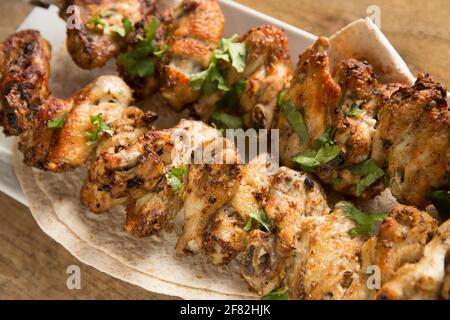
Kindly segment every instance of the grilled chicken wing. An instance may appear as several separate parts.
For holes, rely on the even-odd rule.
[[[419,74],[418,78],[413,86],[409,88],[403,88],[395,92],[391,97],[381,108],[379,114],[379,124],[374,139],[374,147],[371,155],[377,163],[387,168],[392,193],[400,202],[422,207],[430,203],[426,196],[431,190],[448,186],[447,175],[450,170],[449,166],[450,160],[450,111],[447,104],[445,88],[428,75]]]
[[[118,55],[120,51],[126,44],[126,37],[118,33],[116,28],[123,28],[123,19],[127,18],[133,25],[138,22],[146,19],[154,10],[155,0],[107,0],[93,1],[85,0],[64,0],[61,7],[60,13],[61,17],[69,23],[76,23],[79,25],[67,28],[67,48],[75,63],[80,67],[84,69],[91,69],[104,66],[108,61]],[[71,8],[76,5],[78,12],[76,21],[69,21],[75,13]]]
[[[289,89],[286,94],[285,100],[292,102],[296,109],[302,112],[309,134],[309,141],[300,141],[299,137],[288,123],[288,119],[280,112],[276,128],[280,129],[280,156],[282,161],[287,164],[292,164],[291,158],[300,152],[306,150],[312,141],[320,137],[327,128],[334,125],[334,115],[336,106],[340,97],[341,91],[340,87],[332,78],[329,68],[329,60],[326,51],[329,46],[328,40],[323,37],[319,37],[315,44],[300,55],[296,70],[294,72],[294,76]]]
[[[249,233],[248,245],[242,256],[242,267],[241,271],[244,278],[258,294],[264,295],[279,287],[288,269],[297,249],[296,244],[304,219],[309,216],[321,216],[329,212],[325,197],[319,185],[308,176],[282,166],[271,178],[270,188],[265,196],[267,199],[264,210],[268,220],[272,226],[271,230],[254,230]]]
[[[211,164],[191,165],[189,169],[185,190],[184,201],[184,220],[183,231],[177,243],[176,249],[178,253],[199,253],[202,247],[204,231],[209,221],[220,207],[224,206],[230,200],[238,188],[241,176],[238,155],[233,145],[225,139],[219,139],[202,145],[203,148],[222,148],[213,156],[219,159],[229,159],[226,163],[217,163],[216,161]]]
[[[238,115],[242,116],[244,125],[249,128],[263,128],[267,129],[271,128],[275,110],[277,97],[280,92],[287,86],[290,80],[292,71],[291,71],[287,37],[282,30],[274,26],[268,25],[264,25],[250,30],[237,41],[245,45],[247,51],[245,68],[243,72],[237,72],[232,66],[227,63],[223,67],[225,76],[228,86],[233,86],[240,82],[245,81],[245,89],[239,93],[237,98],[238,106],[232,106]],[[208,120],[226,93],[220,91],[207,95],[203,95],[193,107],[199,117],[204,121]]]
[[[446,268],[448,265],[448,253],[450,249],[450,219],[439,227],[435,235],[430,242],[426,245],[422,256],[418,262],[407,263],[398,270],[393,278],[382,286],[381,290],[376,295],[376,299],[431,299],[448,298],[448,292],[444,292],[448,287],[448,272],[446,275]],[[444,278],[447,281],[443,286]]]
[[[215,0],[185,0],[182,5],[183,10],[180,17],[176,19],[174,25],[168,27],[168,32],[170,36],[167,43],[169,48],[162,67],[162,85],[161,90],[162,94],[173,108],[178,111],[182,109],[186,104],[191,103],[198,99],[201,93],[192,89],[190,83],[190,75],[203,71],[208,67],[213,49],[217,46],[222,36],[224,25],[224,18],[219,6]]]
[[[30,30],[25,30],[16,33],[7,38],[4,42],[0,44],[0,85],[1,91],[0,118],[4,131],[5,135],[19,135],[29,129],[31,120],[36,112],[40,110],[43,103],[49,96],[48,83],[50,68],[49,64],[51,53],[51,49],[49,43],[41,37],[38,31]]]
[[[50,95],[48,88],[50,49],[48,44],[37,31],[25,30],[14,34],[0,45],[1,113],[2,124],[7,135],[21,135],[19,147],[24,154],[24,161],[28,165],[57,172],[78,167],[85,163],[96,146],[98,139],[93,139],[91,143],[85,133],[95,131],[93,117],[101,118],[103,125],[97,132],[97,138],[105,134],[102,130],[123,116],[132,99],[131,90],[121,79],[115,76],[101,76],[68,99],[59,99]],[[56,120],[56,124],[50,125]]]

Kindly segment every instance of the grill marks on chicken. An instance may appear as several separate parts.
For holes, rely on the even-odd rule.
[[[97,144],[97,140],[90,143],[85,133],[94,130],[94,124],[91,118],[100,115],[104,124],[108,126],[123,118],[128,118],[131,111],[127,109],[132,100],[131,90],[120,78],[113,76],[103,76],[98,78],[68,99],[59,99],[51,95],[48,90],[50,47],[37,31],[26,30],[15,33],[0,45],[0,68],[1,116],[2,124],[7,135],[20,135],[19,149],[24,153],[24,162],[28,165],[56,172],[73,169],[82,165],[86,162]],[[55,126],[49,126],[49,122],[60,117],[60,122]],[[103,132],[99,132],[98,138],[102,138]]]
[[[16,33],[8,37],[0,46],[0,87],[1,91],[0,118],[4,131],[5,135],[19,135],[29,129],[35,113],[39,111],[43,103],[49,96],[48,86],[49,70],[49,62],[51,54],[51,49],[49,43],[41,37],[38,31],[30,30],[25,30]]]
[[[292,157],[303,152],[307,149],[318,149],[316,139],[332,128],[335,135],[328,141],[339,147],[339,154],[324,164],[319,165],[315,171],[321,181],[331,186],[337,191],[364,198],[372,198],[386,188],[386,181],[390,182],[392,193],[401,203],[413,205],[423,208],[430,203],[426,195],[435,189],[446,188],[449,169],[450,145],[448,137],[450,133],[450,114],[446,99],[446,91],[444,87],[429,76],[420,74],[415,84],[410,87],[399,84],[384,84],[380,83],[373,69],[367,62],[348,59],[338,62],[332,76],[330,70],[326,51],[329,45],[326,38],[320,37],[313,46],[301,55],[291,85],[286,94],[286,100],[290,102],[302,113],[309,136],[309,141],[301,141],[280,111],[277,127],[281,129],[280,144],[281,158],[283,162],[293,166]],[[354,166],[366,163],[373,168],[376,164],[382,172],[377,172],[378,178],[370,184],[363,180],[367,176],[356,172]]]
[[[108,26],[122,27],[122,20],[127,17],[133,25],[138,22],[145,20],[154,10],[155,0],[107,0],[98,1],[80,0],[64,0],[60,10],[61,17],[69,23],[77,22],[80,26],[67,29],[67,48],[75,63],[80,67],[84,69],[91,69],[104,66],[109,60],[117,56],[126,44],[126,39],[111,31]],[[71,15],[76,14],[69,8],[72,6],[77,6],[79,13],[77,17],[77,21],[69,21]],[[98,23],[92,20],[97,18],[101,20],[104,25]]]

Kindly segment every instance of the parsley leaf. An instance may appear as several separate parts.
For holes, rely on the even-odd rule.
[[[93,144],[97,142],[99,138],[99,134],[102,132],[110,136],[112,136],[114,132],[112,128],[110,128],[106,123],[105,124],[103,119],[102,114],[99,114],[95,116],[90,116],[90,120],[93,125],[93,127],[92,131],[85,131],[85,136],[90,140],[86,143],[89,145]]]
[[[242,95],[246,88],[247,82],[246,80],[240,80],[232,86],[230,90],[223,95],[223,97],[218,101],[216,105],[217,109],[222,110],[227,110],[236,111],[239,109],[240,103],[240,99]]]
[[[353,103],[350,110],[344,114],[347,116],[359,118],[364,114],[364,110],[360,109],[358,104],[354,103]]]
[[[379,221],[382,221],[388,216],[389,212],[365,213],[356,208],[349,202],[344,201],[337,204],[336,206],[341,208],[346,216],[350,218],[355,221],[358,226],[349,230],[349,234],[353,236],[360,235],[368,235],[373,229],[375,225],[374,224]]]
[[[286,91],[280,91],[280,92],[277,97],[277,104],[278,106],[282,106],[283,105],[285,101]]]
[[[260,223],[268,232],[272,232],[272,227],[268,219],[264,210],[260,209],[259,210],[255,210],[250,212],[249,215],[249,220],[253,219]],[[245,225],[244,229],[246,232],[245,228],[247,227],[248,232],[251,228],[252,222],[247,221],[246,226]],[[249,226],[248,228],[247,226],[248,224]]]
[[[167,44],[165,44],[158,50],[153,52],[154,55],[161,59],[166,53],[168,51],[169,47]]]
[[[62,115],[54,117],[54,118],[49,121],[48,120],[47,127],[50,128],[62,128],[68,117],[68,112],[64,112]]]
[[[175,193],[181,190],[182,184],[182,179],[186,176],[187,172],[187,167],[186,165],[182,165],[182,166],[174,168],[167,174],[167,180],[169,185]]]
[[[349,168],[350,172],[355,175],[362,177],[360,181],[357,183],[356,190],[356,196],[360,196],[364,191],[366,189],[373,184],[379,179],[385,175],[384,171],[371,159],[365,161],[355,165]]]
[[[134,31],[134,27],[132,23],[129,19],[128,17],[124,17],[122,20],[123,27],[125,32],[125,36]]]
[[[450,196],[449,191],[443,190],[436,190],[427,194],[427,196],[431,201],[436,208],[436,209],[439,213],[439,214],[444,221],[450,218]]]
[[[298,163],[302,169],[306,172],[314,172],[316,168],[322,165],[327,163],[337,157],[340,153],[340,149],[338,146],[329,144],[330,143],[326,143],[317,150],[308,149],[303,152],[292,158],[292,161]]]
[[[289,124],[299,137],[303,144],[307,144],[309,141],[309,134],[302,115],[300,111],[297,110],[292,102],[288,101],[288,102],[282,104],[281,109]]]
[[[151,57],[156,51],[159,55],[163,54],[156,49],[155,38],[156,32],[161,23],[155,16],[151,22],[144,30],[144,35],[142,38],[130,51],[119,54],[117,59],[119,66],[120,64],[128,75],[133,78],[139,77],[141,78],[154,75],[155,69],[155,64]]]
[[[134,28],[130,20],[126,16],[122,20],[122,26],[116,25],[108,25],[105,19],[117,13],[112,12],[108,10],[103,12],[99,15],[93,17],[89,19],[86,23],[87,27],[92,26],[95,28],[100,27],[103,31],[103,33],[109,33],[113,32],[117,34],[121,37],[126,37]]]
[[[335,158],[340,154],[340,148],[334,144],[333,140],[336,130],[335,128],[327,128],[324,132],[319,138],[315,140],[315,144],[320,148],[318,150],[308,149],[296,156],[291,160],[299,164],[302,169],[307,172],[314,172],[316,168],[320,166],[329,162]]]
[[[240,117],[231,115],[223,111],[217,110],[209,117],[209,122],[214,124],[220,129],[238,129],[243,127],[243,122],[241,118]]]
[[[245,230],[243,231],[249,232],[252,228],[252,218],[249,218],[246,223],[243,229]]]
[[[262,297],[261,300],[288,300],[288,295],[287,291],[280,289],[275,289],[270,293]]]
[[[193,90],[196,91],[203,90],[204,94],[209,95],[216,91],[229,91],[230,89],[226,84],[225,78],[218,66],[218,61],[221,60],[229,62],[236,71],[241,72],[244,70],[246,63],[246,48],[244,43],[235,43],[236,36],[227,39],[225,38],[221,40],[218,47],[213,51],[210,63],[207,69],[190,76],[190,84]]]
[[[218,48],[214,50],[214,54],[217,60],[221,59],[227,62],[231,63],[232,67],[238,72],[243,72],[246,65],[246,61],[247,51],[246,47],[244,43],[235,42],[237,38],[237,34],[229,38],[223,38],[220,42]]]

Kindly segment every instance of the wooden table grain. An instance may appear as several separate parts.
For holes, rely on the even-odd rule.
[[[5,195],[0,194],[0,299],[169,299],[173,297],[152,293],[109,276],[93,268],[81,263],[62,247],[41,231],[32,217],[28,209]],[[381,29],[405,60],[414,74],[421,72],[427,72],[446,85],[450,85],[450,0],[273,0],[238,0],[243,4],[315,34],[328,36],[355,19],[366,16],[367,9],[371,4],[380,7]],[[0,4],[0,40],[4,38],[16,29],[32,8],[27,1],[3,0]],[[78,265],[81,269],[82,280],[80,290],[68,290],[66,283],[67,277],[66,270],[69,265]]]

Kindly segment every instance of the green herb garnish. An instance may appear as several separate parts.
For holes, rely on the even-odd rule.
[[[167,174],[167,180],[169,185],[175,193],[181,190],[182,184],[182,180],[185,176],[187,172],[187,167],[186,165],[182,165],[182,166],[174,168]]]
[[[95,116],[90,116],[90,120],[93,126],[93,127],[92,131],[85,131],[85,136],[90,140],[86,143],[90,145],[97,142],[99,138],[99,134],[102,132],[110,136],[112,136],[114,133],[113,129],[108,126],[104,121],[102,115],[103,114],[99,114]]]
[[[319,148],[316,150],[308,149],[292,158],[292,161],[298,163],[303,171],[310,172],[314,172],[316,168],[329,162],[335,158],[340,154],[340,149],[333,141],[336,130],[335,128],[327,128],[324,132],[319,138],[315,140],[315,145]]]
[[[217,128],[222,129],[238,129],[243,127],[243,122],[241,118],[240,117],[231,115],[223,111],[217,110],[209,117],[209,122],[215,124]]]
[[[349,234],[353,236],[360,235],[368,235],[374,228],[376,222],[382,221],[388,216],[389,212],[369,213],[371,214],[365,213],[356,208],[349,202],[339,202],[336,206],[341,208],[346,216],[350,218],[357,223],[358,226],[349,230]]]
[[[221,40],[218,47],[213,51],[210,63],[207,69],[198,73],[190,75],[190,83],[193,90],[196,91],[202,90],[204,94],[209,95],[216,91],[228,91],[231,89],[225,84],[225,79],[218,65],[219,60],[227,61],[237,72],[243,72],[246,64],[246,48],[244,43],[235,43],[236,36],[226,39],[225,38]]]
[[[90,24],[97,28],[98,26],[102,27],[104,33],[111,32],[118,34],[121,37],[126,37],[134,28],[130,20],[126,16],[122,20],[122,26],[116,25],[108,25],[105,19],[116,13],[110,11],[106,11],[98,15],[93,17],[87,21],[88,26]]]
[[[155,16],[151,22],[144,30],[144,35],[140,41],[129,51],[118,55],[117,61],[123,68],[128,75],[133,78],[137,77],[141,78],[154,75],[155,70],[155,64],[151,57],[156,52],[160,55],[162,55],[161,50],[158,51],[155,41],[156,32],[161,23]]]
[[[283,90],[282,92],[281,90],[277,97],[277,104],[278,106],[282,106],[283,105],[285,101],[286,91]]]
[[[309,141],[309,137],[308,130],[304,122],[303,116],[299,110],[297,110],[292,102],[288,101],[281,105],[281,109],[289,124],[299,137],[303,144],[307,144]]]
[[[359,105],[355,103],[353,103],[350,110],[344,114],[347,116],[359,118],[364,114],[364,110],[360,109]]]
[[[362,194],[367,188],[373,184],[379,179],[385,175],[385,172],[371,159],[365,161],[355,165],[349,168],[350,172],[355,175],[362,177],[358,183],[356,187],[356,195],[358,196]]]
[[[288,300],[288,292],[285,290],[279,289],[277,289],[262,297],[261,300]]]
[[[244,227],[244,230],[248,232],[249,231],[251,230],[252,226],[252,219],[253,219],[260,223],[268,232],[272,232],[272,227],[268,219],[264,210],[260,209],[259,210],[255,210],[250,212],[249,215],[249,219]]]
[[[54,118],[49,121],[48,120],[47,127],[50,128],[62,128],[68,117],[68,112],[64,112],[63,114]]]

